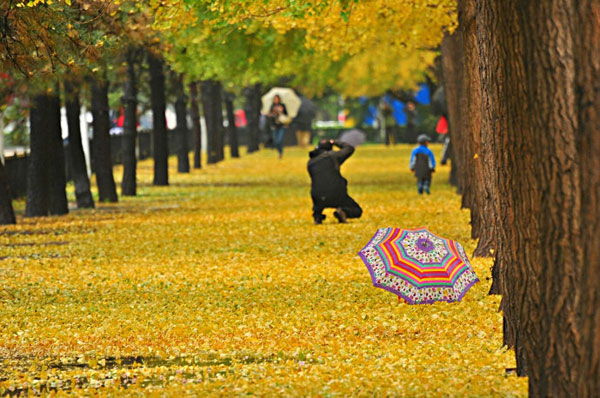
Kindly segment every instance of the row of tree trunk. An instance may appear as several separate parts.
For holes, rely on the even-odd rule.
[[[600,5],[596,1],[558,2],[546,0],[540,2],[459,0],[459,30],[444,39],[442,49],[444,80],[453,146],[453,163],[464,207],[471,209],[472,236],[480,240],[474,255],[494,257],[492,293],[502,294],[501,309],[505,318],[504,343],[515,350],[518,374],[528,376],[530,397],[600,396],[600,268],[600,74],[600,20]]]
[[[212,164],[224,160],[224,152],[225,136],[227,133],[230,149],[230,156],[234,158],[239,157],[239,149],[233,102],[235,98],[233,94],[224,92],[221,82],[211,80],[207,80],[200,83],[203,110],[206,126],[207,148],[207,163]],[[255,146],[252,138],[252,134],[248,133],[249,137],[248,152],[252,152],[251,147]],[[227,130],[224,126],[223,111],[223,103],[225,106],[225,110],[227,121]]]
[[[27,201],[25,214],[30,217],[69,213],[65,190],[65,163],[60,122],[60,102],[58,84],[54,89],[35,97],[30,113],[31,131],[31,150],[29,159]],[[239,151],[232,94],[225,93],[220,82],[212,80],[188,83],[189,98],[185,92],[182,75],[173,74],[172,82],[176,99],[175,104],[177,122],[176,137],[178,171],[184,173],[190,172],[188,137],[188,99],[194,139],[194,168],[201,168],[202,129],[200,121],[199,103],[201,101],[205,118],[208,154],[207,163],[215,163],[224,159],[225,133],[228,137],[232,157],[239,157]],[[169,153],[165,113],[166,105],[166,67],[162,58],[130,47],[125,54],[126,74],[123,89],[124,118],[122,144],[123,162],[122,195],[136,195],[137,189],[136,169],[137,165],[136,148],[137,130],[138,84],[140,75],[142,56],[146,54],[149,69],[153,126],[154,185],[169,185],[168,160]],[[118,198],[112,167],[110,138],[109,99],[109,84],[107,78],[90,78],[92,124],[94,133],[92,152],[93,170],[96,174],[100,202],[117,202]],[[73,178],[78,208],[94,207],[83,151],[79,121],[80,113],[80,92],[78,83],[67,80],[64,85],[69,141],[67,158]],[[248,148],[249,153],[258,149],[258,114],[260,110],[260,85],[248,88],[250,104],[249,109],[257,115],[249,116],[251,135]],[[0,163],[0,224],[15,223],[8,180],[3,167]],[[227,119],[227,130],[224,126],[223,103]]]

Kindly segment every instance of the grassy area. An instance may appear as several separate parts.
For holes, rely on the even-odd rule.
[[[175,159],[171,159],[171,187],[152,187],[152,160],[139,164],[139,197],[122,199],[118,204],[100,204],[96,210],[73,211],[68,216],[18,220],[18,226],[0,228],[0,395],[30,389],[67,393],[130,396],[197,394],[201,395],[362,396],[526,396],[526,380],[506,375],[504,370],[514,366],[513,354],[502,348],[502,317],[498,312],[499,298],[488,296],[491,260],[478,258],[472,262],[481,282],[473,286],[461,303],[412,306],[398,302],[393,294],[372,287],[369,274],[357,254],[379,227],[426,227],[440,235],[460,241],[470,254],[476,245],[470,238],[468,212],[460,210],[460,199],[447,184],[448,167],[440,167],[434,178],[431,196],[418,197],[414,178],[407,169],[410,147],[361,146],[341,169],[349,181],[349,192],[364,208],[363,218],[339,226],[330,214],[322,226],[312,225],[306,150],[287,149],[281,162],[270,149],[181,175],[176,174]],[[438,158],[442,147],[432,146]]]

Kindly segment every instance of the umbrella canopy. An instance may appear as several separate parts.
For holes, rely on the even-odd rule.
[[[301,100],[294,90],[290,88],[279,87],[275,87],[270,90],[265,95],[261,97],[262,103],[262,107],[261,112],[264,114],[269,114],[271,107],[273,103],[273,98],[278,94],[281,100],[281,102],[285,105],[289,117],[293,119],[297,115],[301,105]]]
[[[423,228],[413,230],[396,228],[380,228],[367,245],[360,251],[359,255],[369,270],[374,286],[387,290],[399,296],[411,304],[421,304],[439,301],[453,302],[460,301],[470,287],[479,281],[473,270],[462,245],[455,241],[439,237]]]
[[[366,134],[362,131],[358,129],[354,129],[347,131],[342,134],[339,139],[340,141],[345,142],[355,147],[365,142],[366,138]]]

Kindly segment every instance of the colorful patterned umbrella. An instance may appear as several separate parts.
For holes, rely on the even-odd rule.
[[[414,230],[395,228],[380,228],[370,241],[359,253],[370,273],[374,286],[382,288],[396,294],[411,304],[432,303],[438,301],[444,301],[451,302],[460,301],[469,288],[474,284],[479,281],[466,255],[464,248],[457,242],[439,237],[424,228]]]

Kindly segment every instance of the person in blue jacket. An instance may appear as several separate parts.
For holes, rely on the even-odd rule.
[[[410,159],[410,168],[414,173],[417,180],[417,187],[419,195],[424,193],[430,194],[430,189],[432,174],[435,170],[436,164],[434,154],[428,147],[430,139],[427,135],[422,134],[416,139],[419,145],[412,151]]]

